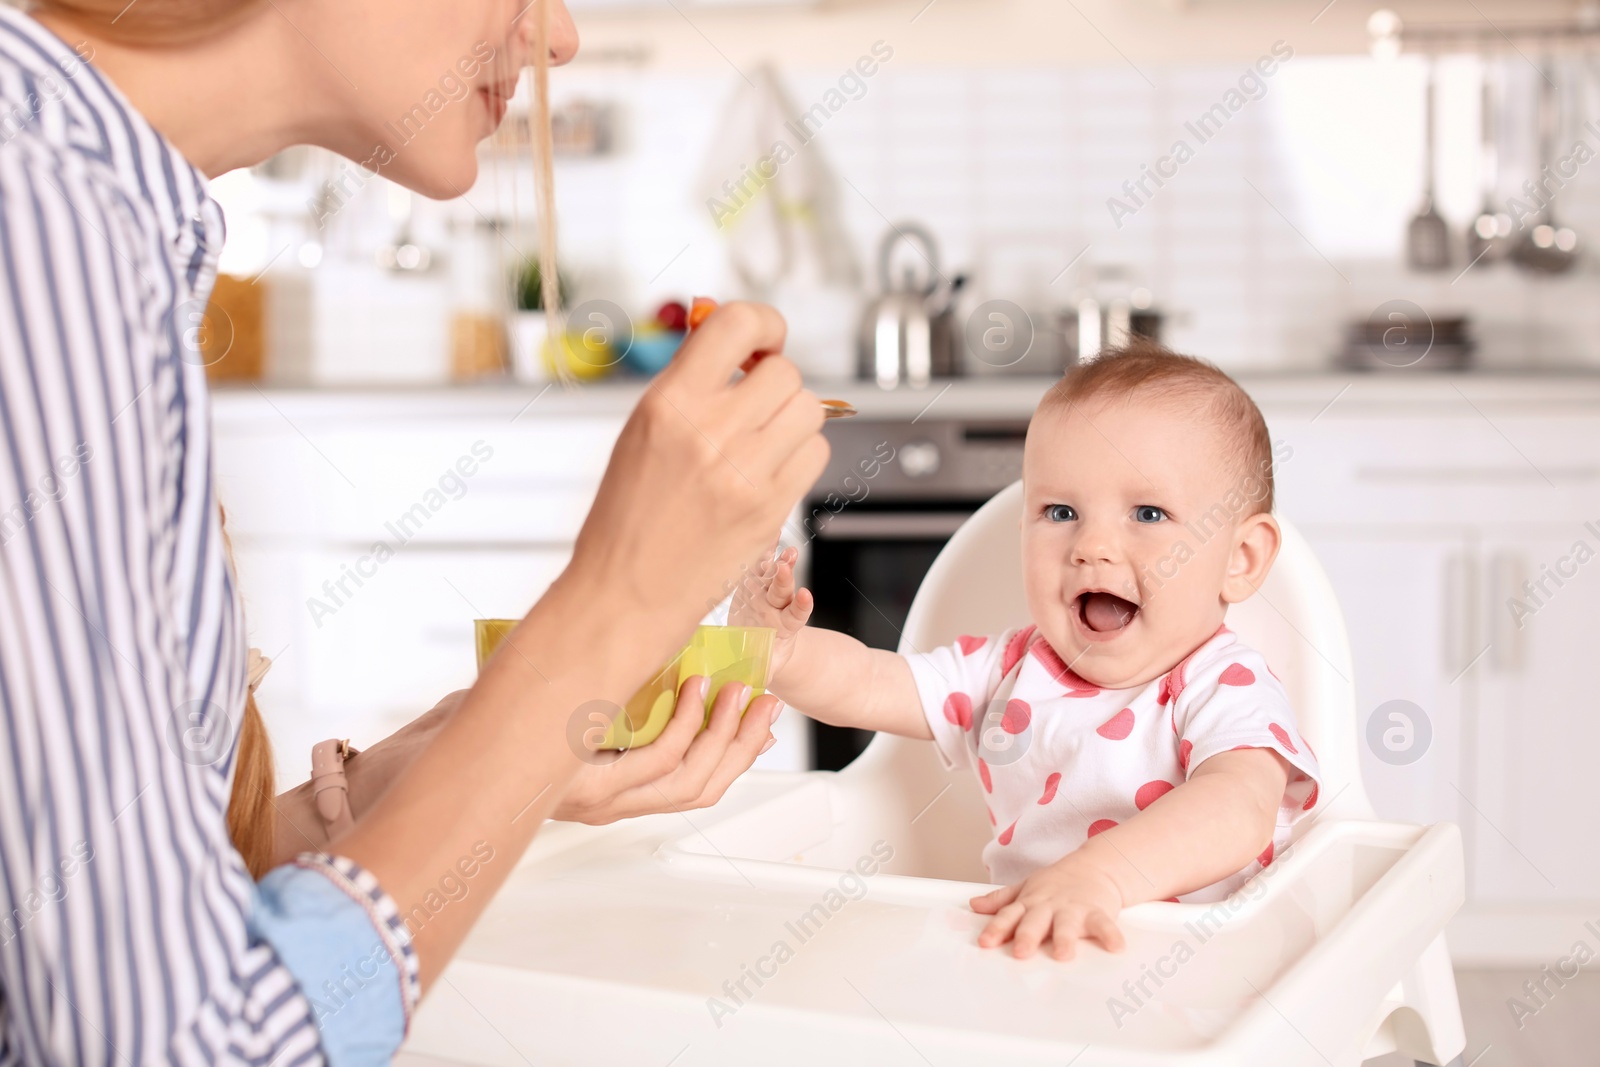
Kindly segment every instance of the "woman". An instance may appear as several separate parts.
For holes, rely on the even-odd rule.
[[[241,760],[259,769],[261,746],[208,762],[189,758],[185,729],[239,719],[247,699],[245,633],[215,503],[205,376],[179,339],[187,310],[205,306],[223,226],[202,178],[256,162],[296,142],[325,146],[431,197],[457,195],[475,180],[475,145],[496,126],[531,47],[539,6],[506,0],[49,0],[22,14],[0,6],[0,515],[0,1063],[385,1061],[401,1041],[406,1020],[547,817],[607,819],[712,803],[768,739],[776,702],[758,700],[741,721],[733,693],[698,739],[700,687],[687,686],[672,726],[657,744],[611,766],[585,763],[564,740],[572,713],[596,699],[619,705],[676,646],[742,562],[756,558],[826,461],[819,403],[780,356],[785,324],[770,308],[730,304],[700,329],[627,421],[569,566],[462,697],[349,765],[356,822],[325,851],[306,851],[254,882],[229,839],[225,813]],[[474,89],[397,144],[392,124],[454,72]],[[280,801],[277,861],[320,839],[303,789]],[[550,2],[550,62],[570,60],[577,36],[559,0]],[[466,879],[470,892],[435,909],[442,878]]]

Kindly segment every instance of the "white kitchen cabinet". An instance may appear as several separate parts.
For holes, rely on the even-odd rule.
[[[1520,532],[1500,528],[1484,541],[1481,557],[1486,651],[1474,674],[1485,713],[1479,716],[1474,792],[1481,829],[1471,852],[1474,898],[1489,905],[1521,902],[1582,903],[1592,907],[1600,898],[1600,803],[1595,768],[1600,751],[1600,702],[1591,672],[1597,661],[1596,639],[1600,631],[1600,538],[1579,523]],[[1530,595],[1523,582],[1544,580]]]
[[[331,392],[222,393],[217,398],[217,482],[228,513],[250,641],[276,662],[258,693],[284,784],[305,780],[311,745],[331,736],[348,737],[359,747],[385,736],[475,678],[474,617],[522,617],[567,564],[633,397],[596,403],[594,395],[457,391],[360,395]],[[804,719],[790,712],[773,728],[777,742],[757,763],[768,770],[801,770],[809,767],[809,741]],[[392,553],[379,563],[373,546],[381,540]]]
[[[1600,550],[1600,535],[1584,529],[1585,520],[1600,518],[1600,413],[1546,402],[1507,404],[1481,395],[1472,403],[1447,384],[1438,398],[1407,405],[1353,405],[1291,418],[1266,409],[1275,439],[1289,442],[1294,453],[1279,466],[1280,507],[1311,540],[1341,600],[1351,640],[1363,776],[1379,815],[1424,822],[1450,819],[1462,828],[1467,860],[1468,906],[1452,929],[1452,947],[1495,965],[1538,959],[1570,946],[1574,917],[1600,906],[1600,853],[1587,845],[1600,825],[1600,808],[1589,791],[1594,753],[1600,750],[1600,720],[1585,685],[1600,616],[1600,559],[1584,565],[1518,631],[1505,602],[1524,579],[1570,554],[1578,537]],[[1367,735],[1368,718],[1391,700],[1410,701],[1426,715],[1432,731],[1428,752],[1412,764],[1387,763]]]
[[[1458,537],[1427,536],[1401,528],[1375,527],[1363,537],[1309,535],[1350,620],[1364,780],[1379,816],[1427,823],[1446,818],[1461,825],[1468,859],[1469,901],[1487,907],[1586,903],[1600,900],[1600,854],[1579,841],[1600,821],[1592,771],[1600,743],[1600,703],[1586,677],[1600,617],[1600,566],[1579,565],[1535,605],[1521,585],[1574,556],[1574,543],[1583,540],[1600,565],[1600,538],[1575,525],[1523,532],[1464,527]],[[1387,701],[1406,700],[1426,714],[1431,734],[1427,751],[1411,764],[1386,760],[1368,730],[1368,719]],[[1519,619],[1511,608],[1517,600],[1535,609]]]
[[[1355,672],[1353,679],[1363,781],[1380,817],[1426,824],[1446,819],[1468,827],[1462,801],[1463,739],[1470,726],[1470,687],[1461,676],[1468,657],[1463,621],[1471,616],[1462,600],[1471,564],[1465,538],[1447,538],[1378,527],[1362,536],[1321,535],[1314,529],[1305,531],[1341,601],[1348,627]],[[1370,729],[1373,716],[1380,716],[1377,730]]]
[[[418,545],[404,547],[382,564],[363,564],[370,573],[358,588],[349,576],[369,550],[364,545],[328,543],[260,551],[240,548],[238,564],[252,642],[276,661],[258,696],[271,730],[282,777],[291,783],[307,775],[310,745],[329,736],[351,737],[358,747],[380,739],[428,709],[446,693],[470,685],[475,675],[474,617],[514,618],[523,616],[565,566],[571,552],[561,548],[495,547],[439,549]],[[344,578],[344,586],[330,598],[323,586]]]

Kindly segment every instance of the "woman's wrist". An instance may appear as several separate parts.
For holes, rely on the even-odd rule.
[[[574,671],[575,662],[557,658],[555,665],[565,675],[578,677],[594,691],[584,699],[606,699],[622,704],[665,662],[683,646],[702,614],[695,603],[642,605],[636,592],[617,580],[614,570],[588,566],[577,557],[556,579],[527,618],[507,640],[517,639],[525,628],[526,655],[547,674],[551,668],[544,666],[557,646],[583,663],[583,671]],[[540,655],[540,646],[548,640],[533,636],[537,633],[558,635],[556,644]]]

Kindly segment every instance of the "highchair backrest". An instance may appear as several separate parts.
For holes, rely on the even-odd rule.
[[[1230,608],[1226,624],[1263,655],[1289,691],[1301,733],[1318,759],[1324,779],[1316,814],[1338,818],[1374,818],[1360,778],[1350,650],[1338,601],[1308,542],[1280,515],[1284,543],[1268,578],[1256,595]],[[900,652],[926,651],[953,642],[960,634],[992,634],[1028,622],[1020,555],[1020,525],[1023,496],[1020,480],[984,504],[952,537],[932,565],[913,602],[900,644]],[[880,733],[841,776],[856,780],[895,781],[913,811],[940,792],[938,823],[945,834],[980,844],[991,834],[981,797],[968,770],[945,771],[932,744]],[[947,835],[936,845],[942,854],[952,843]]]

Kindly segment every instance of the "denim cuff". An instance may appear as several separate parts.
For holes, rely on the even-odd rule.
[[[258,884],[250,926],[252,934],[271,945],[309,1002],[327,1062],[334,1067],[389,1063],[403,1041],[420,994],[417,959],[409,932],[394,902],[366,869],[343,857],[307,853],[267,873]]]

